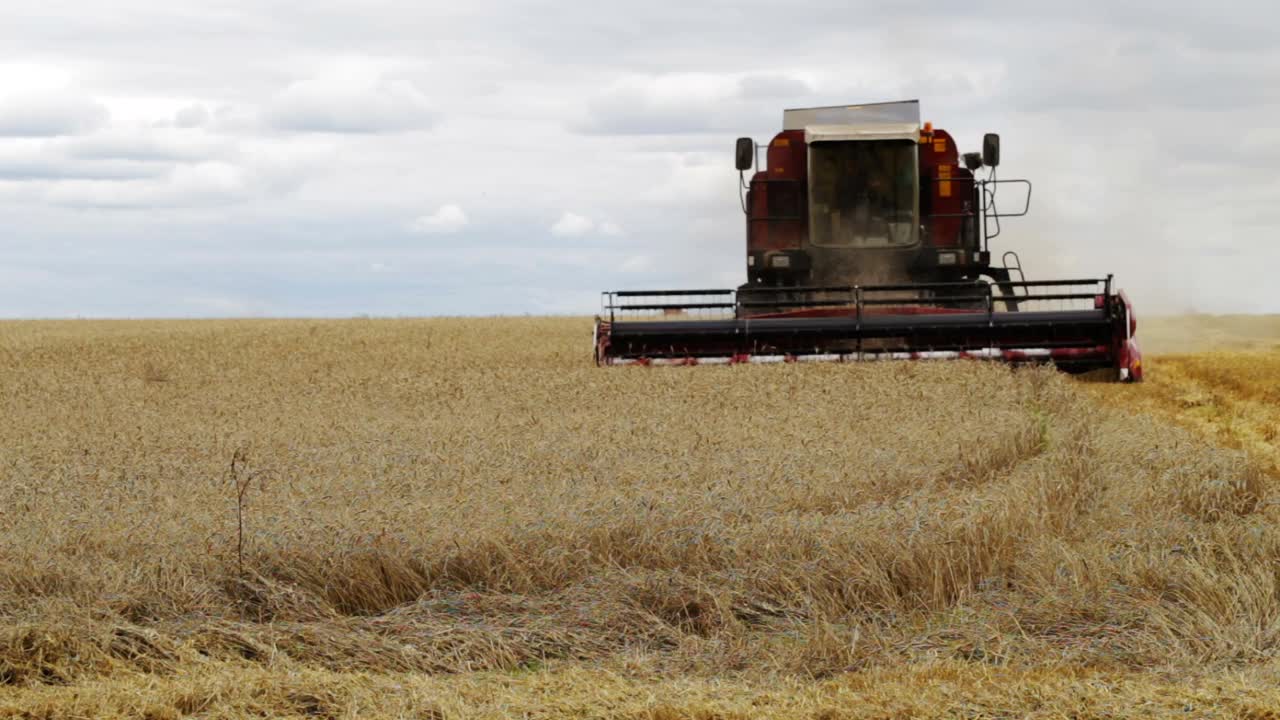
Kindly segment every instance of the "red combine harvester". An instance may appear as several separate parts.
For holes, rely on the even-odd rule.
[[[985,135],[982,152],[960,155],[951,134],[920,122],[917,100],[879,104],[786,110],[782,129],[767,146],[766,165],[755,172],[745,193],[747,282],[735,289],[716,289],[606,292],[595,328],[595,359],[599,365],[676,365],[963,358],[1052,363],[1069,372],[1109,371],[1116,380],[1143,378],[1131,303],[1110,279],[1027,281],[1015,253],[1004,253],[999,267],[992,264],[989,241],[999,233],[1000,218],[1026,215],[1032,186],[1029,181],[996,179],[1000,150],[998,135]],[[1024,189],[1026,201],[1018,212],[999,212],[994,204],[998,188],[1011,185]],[[741,174],[757,166],[758,148],[749,137],[737,142],[736,165]]]

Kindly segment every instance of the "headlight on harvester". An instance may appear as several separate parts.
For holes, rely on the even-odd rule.
[[[774,268],[790,268],[791,264],[791,260],[789,256],[783,255],[775,255],[770,260],[770,265]]]
[[[938,265],[942,266],[944,265],[949,266],[957,264],[957,254],[954,252],[939,252],[937,258]]]

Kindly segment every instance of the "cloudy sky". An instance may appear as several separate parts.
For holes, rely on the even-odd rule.
[[[986,130],[1002,133],[1002,176],[1033,179],[1032,216],[1008,222],[994,249],[1017,249],[1032,277],[1117,275],[1142,312],[1280,312],[1280,13],[1264,3],[1128,3],[922,2],[595,2],[247,1],[117,0],[113,3],[4,0],[0,37],[0,316],[321,316],[592,312],[601,289],[730,285],[743,279],[743,228],[731,147],[739,134],[768,140],[788,107],[920,98],[924,115],[974,150]]]

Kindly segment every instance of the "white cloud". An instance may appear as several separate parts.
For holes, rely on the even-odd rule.
[[[768,99],[772,100],[797,98],[812,93],[813,88],[809,80],[805,78],[782,74],[768,73],[744,76],[739,79],[739,91],[744,98],[753,99]]]
[[[647,255],[636,255],[627,258],[621,265],[619,269],[625,273],[641,273],[646,272],[652,269],[654,265],[653,258]]]
[[[588,103],[588,116],[580,128],[588,133],[611,134],[654,134],[707,131],[719,127],[727,103],[737,94],[737,77],[705,73],[674,73],[657,75],[635,75],[622,78],[594,96]]]
[[[449,234],[457,232],[469,224],[469,220],[465,213],[457,204],[447,204],[440,207],[432,214],[418,217],[410,224],[410,228],[413,232],[425,234]]]
[[[0,92],[7,93],[27,94],[56,91],[67,91],[73,87],[75,79],[68,68],[46,62],[0,62]]]
[[[45,193],[46,200],[54,205],[104,208],[133,208],[217,205],[241,201],[250,191],[254,179],[245,168],[231,163],[213,161],[174,166],[164,177],[157,179],[118,181],[88,180],[70,180],[53,184]]]
[[[574,237],[586,235],[595,228],[595,223],[590,218],[566,211],[561,216],[550,228],[551,234],[562,237]]]
[[[739,131],[756,126],[768,118],[777,117],[783,107],[802,105],[814,91],[813,82],[806,77],[780,73],[743,74],[735,73],[679,72],[625,76],[593,95],[587,104],[587,117],[576,128],[590,134],[640,135]]]
[[[17,140],[11,139],[0,143],[0,181],[10,181],[16,184],[46,183],[71,179],[100,180],[133,180],[164,175],[165,168],[157,164],[118,159],[88,159],[77,157],[67,152],[65,145],[50,141],[29,139]]]
[[[202,104],[197,103],[182,108],[175,113],[174,118],[174,126],[181,128],[193,128],[202,127],[208,124],[211,118],[209,110]]]
[[[251,203],[272,197],[276,203],[303,186],[308,179],[316,176],[317,151],[301,138],[288,142],[265,142],[252,138],[236,139],[197,129],[149,126],[115,127],[83,136],[36,139],[0,139],[0,205],[7,199],[55,208],[118,209],[151,209],[157,224],[175,219],[163,212]]]
[[[389,78],[370,67],[339,67],[326,74],[290,84],[273,99],[268,111],[269,122],[277,129],[306,132],[357,133],[386,133],[430,128],[436,122],[436,116],[427,97],[411,81]]]
[[[236,144],[229,140],[202,132],[169,128],[112,128],[88,135],[51,141],[45,148],[51,152],[60,152],[71,158],[83,160],[124,160],[142,162],[161,162],[186,163],[228,158],[236,152]]]
[[[209,124],[212,130],[230,134],[251,134],[260,132],[264,124],[259,107],[234,104],[223,104],[216,107],[212,113]]]
[[[83,94],[65,91],[33,91],[25,93],[10,95],[0,99],[0,136],[19,137],[52,137],[89,132],[105,125],[109,117],[109,112],[103,104]]]
[[[612,220],[597,221],[593,218],[565,210],[556,222],[551,225],[550,232],[557,237],[581,237],[591,235],[614,237],[622,236],[624,232],[623,228],[616,222]]]

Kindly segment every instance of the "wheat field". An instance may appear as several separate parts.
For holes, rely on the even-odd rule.
[[[589,321],[574,318],[514,319],[0,322],[0,717],[700,718],[1280,716],[1280,440],[1276,440],[1280,334],[1269,318],[1230,326],[1232,351],[1200,356],[1178,346],[1148,362],[1149,382],[1136,387],[1082,383],[1044,368],[1015,369],[978,362],[641,369],[591,366]],[[1155,321],[1152,336],[1184,332],[1201,319]]]

